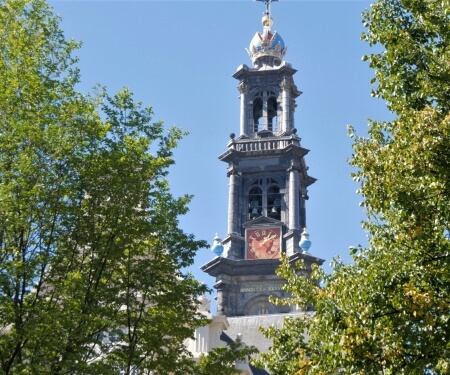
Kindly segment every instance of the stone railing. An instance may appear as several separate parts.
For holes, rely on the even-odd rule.
[[[296,137],[289,137],[291,138],[275,139],[249,139],[236,141],[229,144],[229,148],[237,151],[244,152],[254,151],[277,150],[285,149],[287,147],[292,144],[298,146],[300,145],[299,139]]]

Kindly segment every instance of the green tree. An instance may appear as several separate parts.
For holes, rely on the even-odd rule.
[[[173,162],[172,151],[184,134],[177,127],[166,130],[161,122],[151,123],[152,109],[134,101],[131,93],[125,89],[113,96],[108,96],[102,88],[94,96],[83,96],[74,89],[80,77],[73,54],[80,44],[65,39],[57,18],[43,0],[0,0],[0,367],[3,374],[99,374],[117,373],[119,368],[129,374],[138,369],[140,373],[187,374],[195,365],[182,343],[206,320],[197,311],[197,297],[207,289],[181,270],[192,264],[196,250],[207,245],[178,228],[178,217],[186,213],[191,196],[172,197],[166,177]]]
[[[317,268],[309,280],[297,275],[295,270],[285,262],[279,273],[288,279],[288,289],[294,296],[289,302],[306,306],[312,304],[316,309],[315,313],[287,321],[281,330],[269,329],[266,334],[275,339],[273,350],[262,358],[275,374],[450,374],[450,244],[450,115],[449,111],[450,75],[450,2],[437,0],[378,0],[363,16],[367,31],[362,37],[379,51],[364,58],[375,71],[373,95],[385,99],[396,118],[390,122],[370,121],[368,137],[358,137],[350,127],[350,136],[355,138],[353,155],[350,162],[357,170],[353,176],[360,184],[368,219],[364,224],[368,234],[369,246],[352,249],[354,264],[345,264],[338,259],[334,261],[333,274],[327,275]],[[284,354],[287,362],[279,367]]]
[[[233,341],[222,347],[215,348],[206,354],[202,354],[194,374],[197,375],[208,375],[216,373],[222,375],[234,375],[242,373],[242,371],[236,369],[236,362],[247,362],[252,354],[256,354],[258,351],[256,347],[252,346],[246,346],[239,338],[235,341]]]

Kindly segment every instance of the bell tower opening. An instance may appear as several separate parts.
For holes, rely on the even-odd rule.
[[[251,220],[255,219],[261,215],[263,208],[262,190],[260,186],[256,185],[257,186],[252,186],[249,192],[249,220]]]
[[[263,101],[261,97],[256,97],[253,101],[253,132],[256,133],[259,131],[263,130],[263,126],[262,122],[263,118]]]
[[[277,107],[277,98],[274,96],[270,96],[268,102],[268,130],[271,131],[278,131],[277,122],[277,114],[278,116]]]
[[[253,127],[252,132],[256,134],[261,131],[267,131],[274,132],[278,131],[278,103],[277,96],[278,96],[275,92],[267,90],[263,90],[258,92],[250,103],[252,107],[252,111]]]
[[[268,217],[279,220],[281,219],[281,198],[279,185],[275,179],[271,178],[259,178],[251,183],[248,193],[248,220],[252,220],[261,216]]]
[[[280,220],[281,220],[281,201],[280,190],[278,186],[274,185],[272,185],[268,190],[267,196],[268,208],[268,216],[275,219]]]

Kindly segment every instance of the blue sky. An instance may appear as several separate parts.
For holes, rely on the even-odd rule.
[[[225,151],[230,132],[239,132],[239,104],[237,82],[231,76],[240,64],[252,65],[245,50],[256,31],[262,31],[261,18],[265,8],[263,3],[248,0],[158,1],[79,1],[49,1],[61,18],[66,37],[84,41],[79,51],[81,78],[80,91],[88,93],[96,83],[104,84],[112,94],[125,85],[135,93],[135,98],[154,108],[154,120],[163,120],[167,126],[175,125],[190,132],[175,152],[176,164],[171,170],[169,177],[173,193],[178,196],[186,193],[195,195],[188,215],[180,220],[183,229],[211,243],[215,233],[226,236],[228,185],[225,165],[216,158]],[[311,253],[326,260],[325,267],[328,271],[331,258],[338,255],[349,262],[348,247],[366,243],[366,237],[361,227],[365,212],[358,206],[362,198],[355,193],[359,186],[350,178],[351,169],[346,162],[352,153],[351,142],[346,133],[346,124],[352,124],[360,135],[366,134],[367,119],[385,120],[391,117],[381,100],[372,98],[370,80],[374,74],[360,58],[372,49],[359,39],[362,32],[361,12],[371,5],[366,1],[319,1],[283,0],[272,5],[273,27],[283,38],[289,49],[285,58],[298,71],[294,77],[298,88],[304,93],[298,100],[295,121],[303,146],[311,151],[306,157],[310,175],[319,180],[310,187],[307,205],[307,224],[312,242]],[[214,280],[200,271],[199,267],[214,257],[210,250],[200,250],[191,271],[198,278],[212,287]]]

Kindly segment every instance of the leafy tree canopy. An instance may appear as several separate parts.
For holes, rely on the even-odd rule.
[[[373,94],[386,100],[389,108],[396,112],[402,112],[406,107],[417,111],[431,105],[445,112],[449,111],[450,95],[448,84],[450,77],[448,43],[450,39],[450,28],[449,24],[450,4],[447,0],[440,1],[434,0],[380,0],[371,5],[371,9],[363,13],[363,22],[367,29],[361,38],[372,46],[381,47],[381,52],[364,56],[363,60],[369,60],[370,67],[374,69],[375,73],[372,83],[377,83],[378,87],[374,90]]]
[[[193,369],[194,364],[183,343],[197,327],[207,323],[197,311],[197,298],[207,288],[180,270],[192,264],[196,250],[208,245],[179,229],[178,217],[187,213],[191,196],[173,197],[166,179],[168,167],[174,163],[172,152],[185,133],[174,126],[167,131],[162,122],[152,122],[152,109],[134,100],[131,92],[125,89],[111,96],[102,88],[87,97],[74,90],[80,78],[74,53],[80,44],[66,39],[52,10],[43,0],[0,0],[0,367],[3,374],[117,374],[119,369],[125,373],[186,374]]]
[[[247,346],[238,338],[237,340],[229,343],[225,346],[215,348],[208,353],[202,354],[198,363],[197,367],[194,372],[195,375],[208,375],[216,373],[222,375],[236,375],[243,372],[240,370],[236,369],[236,361],[247,363],[250,356],[258,352],[257,348],[253,346]]]
[[[313,314],[286,321],[282,330],[270,329],[265,333],[274,339],[274,347],[262,360],[276,374],[450,374],[450,244],[449,240],[450,200],[450,99],[450,63],[448,47],[450,43],[450,2],[438,0],[379,0],[362,16],[367,30],[362,37],[380,51],[364,58],[374,70],[374,95],[383,98],[397,117],[391,122],[370,121],[368,137],[359,137],[351,127],[348,132],[354,139],[354,153],[349,163],[356,168],[353,178],[361,184],[360,194],[364,197],[363,205],[367,213],[367,221],[363,224],[367,231],[369,247],[352,248],[353,264],[345,264],[338,259],[333,262],[333,273],[327,276],[318,268],[308,281],[285,263],[278,273],[289,281],[287,288],[294,295],[288,302],[303,306],[314,305],[316,310]]]

